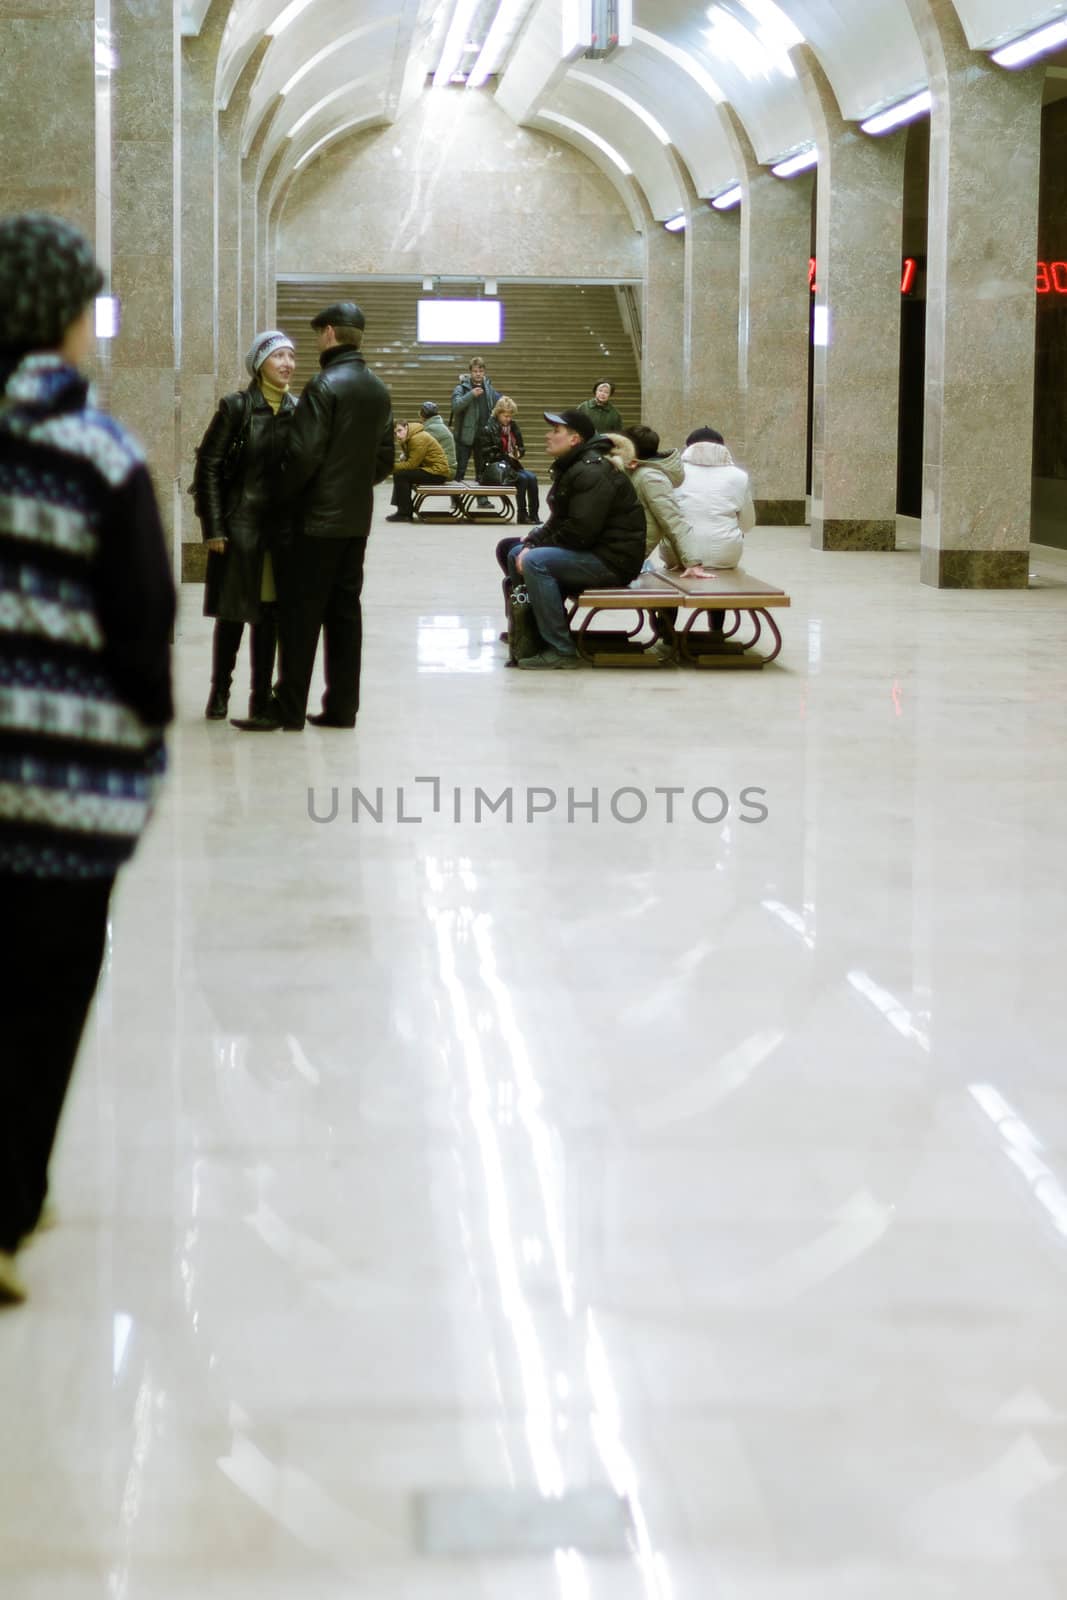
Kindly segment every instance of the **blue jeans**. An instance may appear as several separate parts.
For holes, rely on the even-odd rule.
[[[536,475],[526,469],[518,469],[516,478],[517,498],[517,514],[520,521],[530,520],[536,523],[539,518],[539,487]]]
[[[590,587],[618,587],[622,580],[596,555],[553,546],[526,548],[521,574],[516,565],[516,556],[521,553],[517,545],[508,555],[508,570],[514,581],[525,581],[538,628],[547,647],[565,655],[576,654],[563,604],[565,595],[575,595]]]

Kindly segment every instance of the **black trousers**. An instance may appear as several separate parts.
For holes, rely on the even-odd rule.
[[[49,1160],[85,1022],[97,984],[105,948],[108,908],[114,877],[86,881],[46,880],[0,875],[0,892],[6,921],[13,937],[0,968],[0,1014],[5,1038],[0,1056],[0,1251],[12,1252],[21,1238],[35,1227],[47,1193]]]
[[[394,474],[394,485],[392,502],[397,508],[398,514],[406,518],[412,518],[412,491],[415,484],[441,484],[447,481],[438,475],[416,467],[416,469],[395,469]]]
[[[261,622],[250,625],[251,641],[251,689],[249,711],[253,716],[266,711],[270,703],[277,639],[276,605],[270,603],[262,605]],[[227,693],[231,684],[245,623],[220,618],[215,621],[213,644],[212,689]]]
[[[333,722],[353,722],[359,709],[362,638],[361,596],[366,548],[366,538],[315,538],[299,533],[291,544],[274,553],[277,581],[280,672],[277,695],[279,713],[285,726],[297,728],[304,724],[320,632],[324,640],[325,692],[321,709]]]
[[[473,443],[467,444],[456,438],[455,443],[457,463],[455,477],[456,481],[463,481],[468,463],[473,450]]]

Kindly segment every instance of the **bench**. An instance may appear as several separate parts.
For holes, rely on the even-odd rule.
[[[412,485],[412,510],[424,522],[448,522],[495,523],[513,521],[516,515],[517,490],[515,485],[480,485],[450,480]],[[476,504],[480,498],[491,502],[490,506],[480,507]],[[445,502],[438,507],[434,502]]]
[[[771,611],[792,604],[786,592],[737,568],[702,578],[685,578],[659,573],[643,573],[628,587],[585,591],[570,602],[572,629],[579,656],[594,665],[666,666],[682,662],[704,668],[746,668],[759,670],[778,656],[783,640]],[[637,625],[627,632],[591,628],[592,622],[604,612],[631,611],[637,615]],[[662,613],[673,613],[674,628],[665,627]],[[640,637],[649,627],[654,640],[642,642]],[[679,611],[688,613],[682,626],[677,626]],[[706,618],[707,629],[696,628],[700,617]],[[653,652],[649,644],[658,642],[663,648]],[[578,627],[572,626],[579,613],[584,613]]]

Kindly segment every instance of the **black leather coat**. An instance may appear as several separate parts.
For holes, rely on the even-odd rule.
[[[595,554],[626,584],[639,574],[645,559],[645,514],[629,476],[617,470],[608,458],[612,445],[609,439],[599,437],[576,446],[553,463],[553,484],[548,496],[550,515],[545,524],[532,530],[525,542],[531,546],[555,546]]]
[[[513,419],[511,424],[517,448],[517,456],[508,457],[503,448],[501,424],[497,418],[491,417],[477,435],[474,447],[476,472],[480,473],[489,464],[507,460],[512,467],[521,467],[520,457],[525,453],[525,445],[519,424]]]
[[[298,526],[307,536],[333,538],[366,537],[370,530],[373,507],[373,487],[392,472],[394,457],[391,398],[387,387],[368,369],[361,353],[348,346],[334,346],[320,355],[321,370],[304,388],[290,429],[284,474],[284,493],[293,506]]]
[[[295,402],[286,394],[276,415],[255,383],[246,392],[251,401],[250,413],[245,391],[224,396],[204,436],[198,454],[197,501],[204,540],[225,537],[228,546],[223,554],[209,553],[204,598],[204,615],[255,624],[261,617],[260,593],[265,552],[290,536],[291,513],[280,505],[281,465],[286,437],[295,413]],[[225,471],[231,448],[248,419],[245,443],[236,473],[228,480]]]

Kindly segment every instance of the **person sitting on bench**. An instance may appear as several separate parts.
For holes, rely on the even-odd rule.
[[[475,442],[478,481],[483,484],[514,483],[517,490],[517,520],[519,524],[536,524],[540,520],[538,483],[535,474],[522,466],[521,459],[526,452],[521,430],[516,420],[516,404],[509,396],[502,396],[496,403],[491,416]]]
[[[392,501],[397,511],[385,519],[390,522],[413,522],[412,489],[415,484],[445,483],[450,477],[449,465],[442,447],[420,422],[401,422],[395,425],[395,436],[403,456],[394,467],[394,488]]]
[[[679,509],[692,530],[691,537],[677,540],[679,558],[687,575],[701,576],[701,571],[731,569],[741,564],[745,533],[755,527],[756,517],[748,474],[736,465],[718,430],[703,426],[690,433],[681,459],[686,475],[675,493]]]
[[[550,426],[545,445],[553,461],[553,485],[549,492],[550,516],[544,524],[535,528],[507,554],[508,570],[513,583],[524,579],[537,625],[545,644],[544,650],[517,663],[524,671],[577,668],[578,659],[564,606],[564,595],[577,594],[588,588],[625,586],[638,576],[644,559],[645,517],[629,477],[617,471],[609,459],[609,441],[595,437],[595,426],[588,414],[575,409],[543,414]]]

